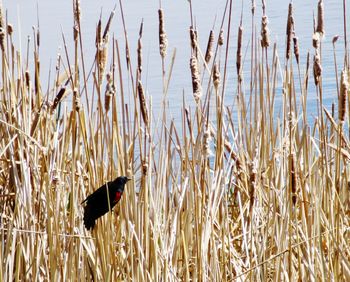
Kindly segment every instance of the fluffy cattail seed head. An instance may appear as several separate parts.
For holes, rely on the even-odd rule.
[[[317,49],[319,48],[320,44],[320,34],[317,32],[315,32],[312,37],[312,43],[314,48]]]
[[[196,52],[197,46],[197,33],[191,25],[190,30],[190,34],[191,46],[194,52],[195,50]]]
[[[218,89],[220,85],[220,74],[218,64],[216,64],[214,65],[213,74],[213,83],[216,90],[218,90]]]
[[[113,95],[114,97],[116,90],[114,85],[113,82],[112,74],[110,73],[109,72],[106,76],[107,82],[105,92],[105,111],[108,112],[110,108],[110,101]]]
[[[270,44],[269,39],[269,30],[267,26],[268,24],[268,18],[265,14],[262,18],[261,27],[261,45],[263,48],[267,48],[269,45]]]
[[[314,79],[315,85],[317,85],[319,84],[322,73],[322,69],[320,56],[318,52],[317,51],[314,57],[314,61],[313,68]]]
[[[196,102],[198,103],[200,98],[202,94],[202,92],[200,78],[198,66],[198,62],[196,57],[194,56],[192,56],[190,60],[190,65],[192,80],[193,94]]]
[[[167,47],[168,43],[167,40],[167,36],[164,27],[164,17],[163,10],[161,9],[158,10],[159,22],[159,42],[160,54],[163,59],[166,55]]]
[[[224,31],[225,30],[221,29],[219,35],[218,42],[219,46],[222,46],[224,43]]]

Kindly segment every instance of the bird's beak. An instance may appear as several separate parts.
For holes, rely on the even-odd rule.
[[[129,181],[133,179],[132,177],[126,177],[127,179],[127,181]]]

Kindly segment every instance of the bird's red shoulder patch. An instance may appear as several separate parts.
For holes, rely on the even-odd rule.
[[[120,199],[122,195],[122,193],[118,191],[117,191],[115,195],[115,197],[114,202],[118,202]]]

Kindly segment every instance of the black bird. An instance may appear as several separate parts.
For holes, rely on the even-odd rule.
[[[89,230],[94,228],[95,224],[95,220],[107,213],[109,210],[109,206],[111,210],[119,201],[123,193],[125,184],[132,179],[124,176],[121,176],[112,181],[108,182],[99,188],[93,193],[88,196],[82,203],[86,202],[84,209],[84,216],[83,218],[85,227]],[[108,205],[108,198],[110,203]],[[107,189],[108,191],[108,197],[107,194]]]

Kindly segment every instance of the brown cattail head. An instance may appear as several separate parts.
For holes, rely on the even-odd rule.
[[[312,37],[312,43],[314,48],[317,49],[319,48],[320,44],[320,34],[317,32],[315,32]]]
[[[214,34],[213,30],[211,30],[209,36],[205,58],[206,63],[210,63],[209,62],[213,55],[214,36]]]
[[[160,54],[163,59],[166,55],[167,47],[168,43],[167,40],[167,36],[164,27],[164,17],[163,10],[161,9],[158,10],[159,22],[159,42]]]
[[[192,80],[193,94],[196,102],[198,103],[202,94],[202,92],[200,78],[198,66],[198,62],[196,57],[194,56],[192,56],[190,60],[190,65]]]
[[[251,11],[253,15],[255,12],[256,5],[255,0],[252,0]]]
[[[143,120],[147,127],[149,124],[148,110],[147,107],[146,100],[142,83],[139,79],[138,84],[138,91],[140,106],[141,113]]]
[[[268,24],[268,18],[265,14],[262,18],[261,27],[261,45],[263,48],[267,48],[269,45],[270,44],[269,39],[269,30],[267,26]]]
[[[0,46],[2,51],[6,50],[5,49],[5,27],[6,29],[4,22],[4,13],[2,5],[2,1],[0,1]]]
[[[137,66],[139,74],[140,77],[142,70],[142,41],[140,37],[138,41],[137,54]]]
[[[324,28],[324,11],[323,0],[319,0],[318,5],[317,25],[316,32],[318,32],[319,33],[321,37],[323,37],[325,33]]]
[[[106,76],[107,82],[105,92],[105,111],[108,112],[110,108],[110,101],[113,95],[114,97],[116,90],[113,82],[113,78],[111,73],[108,73]]]
[[[286,33],[287,38],[286,47],[286,57],[287,61],[290,57],[290,54],[292,35],[294,31],[294,25],[293,10],[292,1],[289,5],[288,14],[287,24]]]
[[[79,112],[82,106],[81,103],[80,95],[78,90],[79,89],[75,87],[73,90],[73,96],[75,108],[77,112]]]
[[[343,123],[345,119],[346,109],[346,99],[349,89],[349,85],[347,73],[346,69],[344,69],[341,74],[340,86],[340,90],[339,105],[338,104],[339,110],[338,115],[339,121]]]
[[[294,52],[295,57],[297,62],[297,64],[299,64],[299,60],[300,56],[299,52],[298,37],[294,36],[293,38]]]
[[[62,99],[66,92],[66,88],[64,85],[59,91],[55,98],[53,103],[52,106],[51,111],[54,111]]]
[[[75,0],[73,4],[74,14],[74,20],[76,24],[79,24],[81,19],[81,15],[80,0]]]
[[[221,29],[219,35],[218,42],[219,46],[222,46],[224,43],[224,31],[225,30]]]
[[[236,64],[237,76],[240,83],[241,81],[241,71],[242,53],[242,46],[243,28],[241,24],[238,29],[237,47],[236,60]]]
[[[332,40],[332,41],[333,46],[337,41],[339,39],[339,35],[335,35]]]
[[[218,90],[218,89],[220,85],[220,74],[218,64],[215,63],[214,65],[213,74],[213,83],[216,90]]]
[[[30,74],[28,70],[26,70],[25,73],[25,83],[28,90],[30,87]]]
[[[12,24],[8,24],[7,27],[7,32],[9,36],[11,36],[13,32],[13,28]]]
[[[296,154],[292,153],[289,155],[290,169],[290,175],[291,181],[290,179],[291,191],[290,189],[293,206],[295,206],[297,199],[297,175],[295,159],[295,155]]]
[[[314,80],[316,87],[319,84],[322,73],[322,69],[320,56],[317,50],[316,53],[314,57],[313,68]]]

